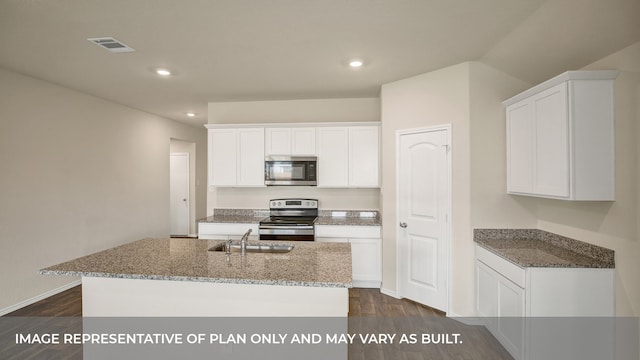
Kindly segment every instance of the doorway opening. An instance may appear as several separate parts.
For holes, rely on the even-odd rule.
[[[170,168],[169,190],[170,208],[170,237],[197,237],[196,216],[195,212],[196,206],[196,198],[195,194],[196,188],[196,176],[195,172],[196,166],[196,148],[194,142],[184,141],[172,138],[170,141],[170,154],[169,158]]]

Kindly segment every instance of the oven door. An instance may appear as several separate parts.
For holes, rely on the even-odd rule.
[[[259,240],[271,240],[302,241],[315,241],[315,230],[313,225],[295,226],[289,226],[261,224],[259,228]]]

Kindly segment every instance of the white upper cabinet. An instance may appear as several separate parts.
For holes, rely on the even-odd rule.
[[[379,126],[352,126],[348,127],[324,127],[318,128],[318,187],[352,187],[356,188],[379,187]]]
[[[349,130],[349,183],[350,187],[379,187],[379,126],[367,126],[365,127],[351,127]]]
[[[511,98],[503,103],[506,107],[507,159],[507,192],[512,194],[534,196],[568,200],[614,200],[614,147],[613,80],[617,75],[617,71],[573,71],[567,72]]]
[[[311,155],[315,156],[317,154],[316,145],[316,127],[297,127],[293,128],[277,127],[265,128],[265,155],[283,155],[300,156]]]
[[[349,187],[349,127],[324,127],[318,129],[318,187]]]
[[[209,138],[209,185],[223,187],[264,187],[264,128],[211,128],[208,130]]]
[[[300,124],[294,127],[289,127],[285,124],[236,125],[238,126],[207,124],[209,140],[208,159],[209,185],[220,187],[264,187],[264,165],[265,155],[305,156],[317,156],[317,167],[318,187],[335,188],[376,188],[380,186],[379,165],[380,158],[379,151],[380,128],[378,123],[360,123],[337,124],[329,123]]]

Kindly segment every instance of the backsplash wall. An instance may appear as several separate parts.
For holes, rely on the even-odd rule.
[[[332,189],[312,187],[285,187],[247,188],[210,188],[208,192],[207,215],[211,215],[214,208],[229,208],[262,209],[268,208],[270,199],[300,197],[318,199],[320,209],[368,210],[379,210],[380,189]]]

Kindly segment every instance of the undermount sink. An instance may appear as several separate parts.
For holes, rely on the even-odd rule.
[[[291,251],[294,247],[294,245],[282,244],[246,244],[246,253],[287,253]],[[222,243],[214,246],[209,249],[209,251],[223,252],[227,251],[226,250],[227,243]],[[234,243],[231,246],[230,252],[235,253],[241,252],[241,248],[240,244]]]

